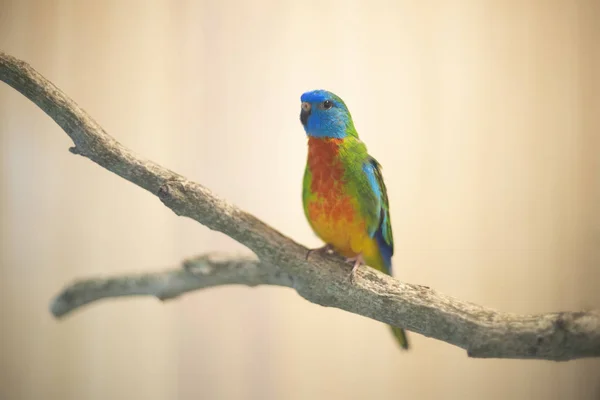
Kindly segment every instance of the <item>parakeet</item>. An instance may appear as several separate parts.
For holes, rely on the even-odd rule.
[[[351,279],[358,267],[364,264],[391,275],[391,260],[394,250],[388,198],[379,163],[368,154],[366,146],[359,138],[350,113],[345,103],[339,96],[324,90],[314,90],[302,94],[300,120],[308,137],[308,153],[303,182],[303,204],[306,217],[315,234],[326,243],[324,247],[310,251],[334,250],[353,264]],[[408,349],[408,343],[404,329],[391,327],[393,334],[402,348]]]

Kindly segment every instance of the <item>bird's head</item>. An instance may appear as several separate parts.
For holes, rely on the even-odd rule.
[[[343,138],[349,136],[357,137],[357,135],[350,112],[341,98],[333,93],[323,90],[314,90],[302,94],[301,99],[301,107],[300,120],[308,136],[323,138]]]

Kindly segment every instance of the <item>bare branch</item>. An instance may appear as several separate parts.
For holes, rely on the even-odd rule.
[[[76,309],[93,302],[108,298],[142,296],[153,296],[163,301],[175,298],[185,293],[205,288],[224,285],[241,284],[249,286],[266,285],[275,285],[287,287],[292,287],[293,280],[290,275],[273,266],[262,263],[254,258],[246,257],[230,257],[214,254],[192,258],[183,262],[182,268],[158,272],[107,278],[96,278],[77,281],[70,285],[53,300],[50,309],[53,315],[58,318],[66,315]]]
[[[337,257],[316,254],[306,261],[307,249],[288,238],[258,219],[214,195],[206,188],[152,162],[139,157],[116,141],[69,98],[26,63],[0,52],[0,78],[32,101],[57,122],[76,144],[72,152],[85,156],[105,168],[158,196],[161,201],[178,215],[191,218],[212,229],[226,234],[251,249],[260,259],[261,263],[234,259],[218,262],[208,257],[201,264],[210,272],[198,274],[181,271],[79,282],[65,291],[53,302],[52,311],[58,316],[89,302],[108,297],[146,294],[166,298],[196,289],[223,284],[291,284],[301,296],[316,304],[338,308],[410,330],[466,349],[471,357],[526,358],[561,360],[600,356],[600,314],[596,312],[570,312],[525,316],[497,312],[441,294],[420,285],[402,283],[371,268],[359,268],[354,284],[348,280],[349,267]],[[278,270],[286,274],[277,276]]]

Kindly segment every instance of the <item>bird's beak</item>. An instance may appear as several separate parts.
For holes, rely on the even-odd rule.
[[[300,120],[302,124],[302,125],[306,125],[309,117],[311,113],[311,104],[307,102],[303,102],[301,105],[301,109]]]

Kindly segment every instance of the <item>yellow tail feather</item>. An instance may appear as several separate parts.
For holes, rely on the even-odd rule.
[[[405,330],[404,332],[404,329],[392,326],[390,326],[391,329],[393,334],[397,341],[404,350],[408,350],[409,349],[409,345]]]

